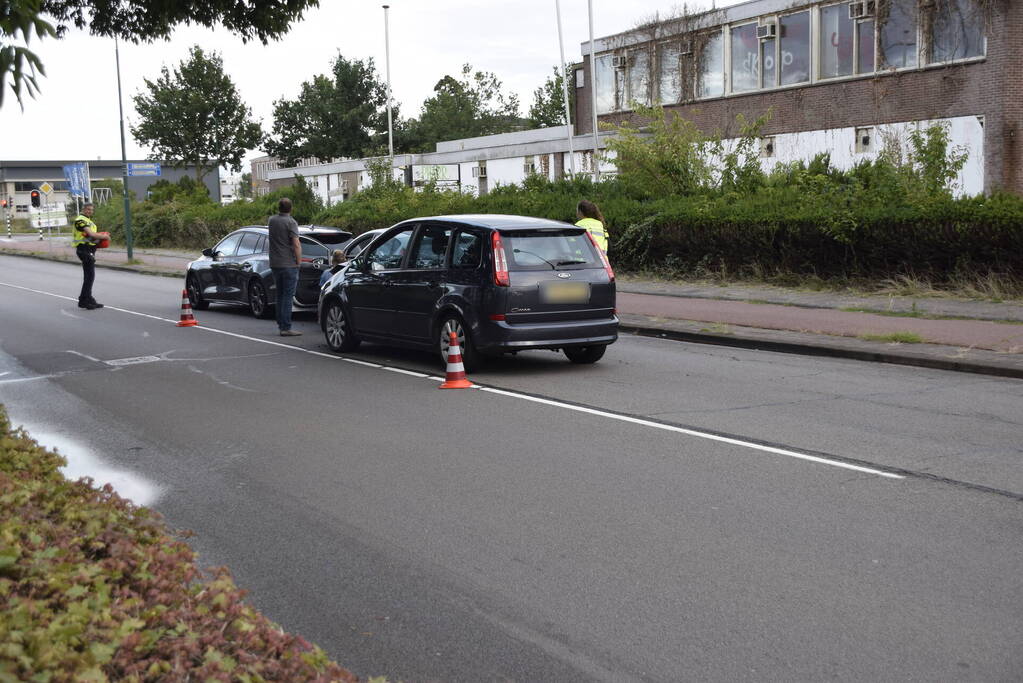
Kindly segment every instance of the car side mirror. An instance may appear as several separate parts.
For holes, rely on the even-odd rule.
[[[214,257],[214,253],[212,249],[210,248],[206,248],[202,250],[202,254],[203,256],[212,258]]]

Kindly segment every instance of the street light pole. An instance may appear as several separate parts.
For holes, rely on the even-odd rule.
[[[118,100],[120,116],[120,132],[122,159],[122,177],[124,198],[125,228],[125,237],[128,261],[133,258],[133,244],[131,228],[131,215],[130,198],[128,192],[128,172],[124,126],[123,104],[119,55],[119,49],[117,37],[115,35],[115,55],[117,71],[118,95]]]
[[[560,0],[555,0],[557,19],[558,35],[563,87],[562,87],[568,140],[570,168],[571,175],[574,177],[576,173],[573,140],[574,131],[570,115],[570,111],[568,93],[568,74],[564,54],[562,26],[560,7]]]
[[[598,167],[599,145],[597,114],[596,78],[595,65],[595,47],[593,21],[593,5],[592,0],[588,0],[588,11],[590,46],[590,81],[591,103],[592,130],[593,140],[593,179],[596,183],[599,179],[599,169]]]
[[[389,160],[392,168],[391,172],[393,175],[394,152],[393,141],[392,118],[392,104],[389,51],[389,5],[383,5],[385,24],[385,63],[387,87],[387,108]]]

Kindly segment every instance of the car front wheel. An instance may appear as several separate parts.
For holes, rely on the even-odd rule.
[[[186,280],[186,289],[191,308],[195,310],[207,310],[209,307],[209,303],[203,299],[200,286],[196,275],[189,275]]]
[[[268,299],[265,287],[260,280],[254,280],[249,284],[248,291],[248,301],[251,312],[256,318],[265,319],[270,317]]]
[[[457,338],[464,369],[468,372],[477,371],[482,365],[482,356],[475,348],[461,318],[453,314],[449,314],[442,319],[439,328],[438,343],[442,360],[446,365],[449,356],[450,334],[454,332]]]
[[[327,344],[332,351],[339,352],[346,352],[355,350],[360,345],[360,340],[352,334],[350,325],[341,303],[335,300],[328,303],[325,313],[324,326],[324,331]]]
[[[563,350],[568,359],[573,363],[580,364],[591,364],[596,362],[604,356],[607,346],[605,345],[597,345],[593,346],[571,347],[563,348]]]

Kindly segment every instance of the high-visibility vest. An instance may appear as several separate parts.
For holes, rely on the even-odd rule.
[[[89,218],[80,214],[73,220],[73,235],[72,246],[76,247],[82,245],[93,245],[83,230],[87,229],[94,233],[98,232],[98,228],[94,222]]]
[[[594,238],[598,246],[606,253],[608,246],[608,241],[605,227],[599,220],[587,217],[578,221],[575,225],[579,227],[584,227]]]

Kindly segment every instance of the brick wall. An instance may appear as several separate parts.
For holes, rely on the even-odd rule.
[[[751,93],[669,107],[665,111],[677,111],[707,133],[719,132],[726,137],[737,135],[734,118],[739,114],[755,119],[772,109],[772,118],[762,131],[765,135],[973,115],[984,116],[985,191],[1004,189],[1023,194],[1023,151],[1020,147],[1023,125],[1023,2],[994,2],[991,24],[987,33],[987,58],[981,61],[882,74],[837,82],[819,83],[791,89]],[[589,59],[582,64],[586,74],[585,87],[576,89],[577,130],[580,134],[592,132]],[[616,122],[629,118],[630,113],[600,115],[600,122]]]

